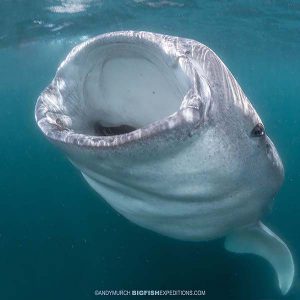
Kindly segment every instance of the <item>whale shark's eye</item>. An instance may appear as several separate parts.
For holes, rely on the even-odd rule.
[[[254,137],[260,137],[264,135],[265,134],[265,130],[263,124],[259,123],[253,128],[253,129],[251,133],[251,136]]]

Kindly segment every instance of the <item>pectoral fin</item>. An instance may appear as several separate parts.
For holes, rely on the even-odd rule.
[[[291,253],[286,245],[282,240],[263,224],[261,222],[256,225],[239,230],[232,234],[226,237],[225,244],[225,248],[229,251],[237,253],[249,253],[258,255],[264,258],[271,263],[276,272],[279,283],[279,286],[282,293],[284,295],[288,292],[292,284],[294,276],[294,262]]]

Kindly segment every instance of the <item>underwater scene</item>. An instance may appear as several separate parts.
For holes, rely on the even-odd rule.
[[[0,203],[0,300],[56,299],[73,300],[98,299],[163,299],[300,300],[299,262],[300,258],[300,122],[300,1],[250,0],[243,1],[189,0],[0,0],[0,132],[1,136]],[[83,42],[66,58],[71,50]]]

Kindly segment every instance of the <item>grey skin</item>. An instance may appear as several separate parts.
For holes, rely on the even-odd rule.
[[[261,218],[269,211],[275,195],[283,182],[284,172],[282,163],[274,145],[266,133],[261,120],[229,70],[212,50],[197,41],[146,32],[123,31],[98,36],[74,48],[59,68],[53,81],[39,97],[35,110],[37,124],[45,135],[56,145],[62,149],[71,161],[82,173],[87,182],[113,207],[126,218],[143,227],[176,239],[192,241],[201,241],[225,237],[225,248],[235,253],[252,253],[262,256],[271,263],[276,272],[281,293],[286,294],[292,285],[294,274],[294,263],[290,252],[285,243],[261,222]]]

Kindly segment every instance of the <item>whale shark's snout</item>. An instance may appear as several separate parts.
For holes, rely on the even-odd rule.
[[[275,269],[281,291],[285,295],[292,285],[294,274],[294,265],[291,253],[285,243],[261,222],[266,207],[279,189],[284,177],[283,165],[274,145],[266,135],[262,122],[234,77],[216,54],[206,46],[193,40],[147,32],[124,31],[100,35],[75,47],[60,66],[52,82],[41,94],[36,104],[35,115],[37,124],[46,137],[63,150],[91,187],[122,215],[136,224],[166,236],[182,240],[197,241],[225,237],[225,248],[233,252],[258,254],[269,261]]]

